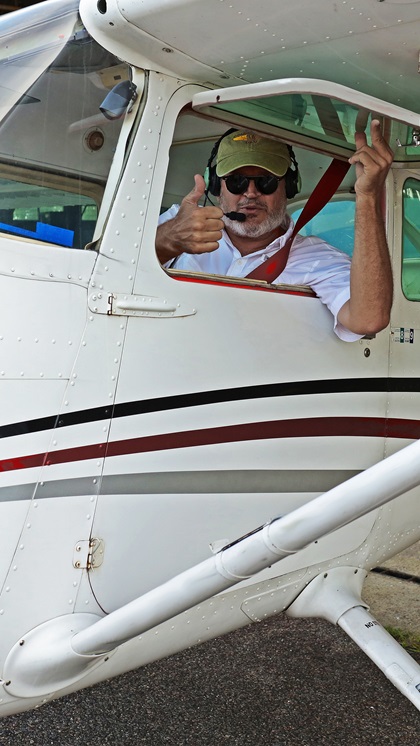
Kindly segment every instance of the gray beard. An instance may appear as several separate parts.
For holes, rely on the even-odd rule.
[[[235,235],[243,237],[257,238],[269,233],[274,229],[280,227],[287,228],[289,221],[285,206],[277,210],[272,212],[259,224],[254,224],[250,221],[246,220],[242,222],[232,220],[224,216],[223,220],[229,231]],[[221,199],[220,201],[220,208],[224,209]]]

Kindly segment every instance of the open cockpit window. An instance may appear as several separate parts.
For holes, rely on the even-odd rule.
[[[203,173],[215,141],[230,127],[253,132],[256,137],[274,138],[293,146],[296,155],[303,188],[288,205],[288,211],[295,222],[332,158],[347,162],[356,147],[356,132],[364,132],[370,145],[372,119],[380,120],[382,133],[394,152],[396,171],[404,164],[409,168],[417,169],[420,162],[420,130],[418,114],[344,86],[321,80],[290,78],[202,91],[193,96],[190,113],[180,117],[175,132],[163,206],[168,207],[174,202],[180,202],[193,186],[193,173]],[[300,230],[300,235],[317,237],[351,257],[354,242],[355,172],[351,167],[333,198]],[[419,243],[417,233],[419,202],[418,183],[408,179],[404,192],[403,240],[404,244],[403,289],[408,299],[419,300],[418,264]],[[181,270],[186,268],[176,262],[174,266]]]
[[[169,165],[161,209],[161,220],[176,215],[176,207],[191,190],[194,185],[194,174],[205,174],[215,143],[228,131],[232,129],[230,121],[217,122],[204,116],[190,112],[183,112],[177,122],[170,152]],[[314,235],[351,256],[354,242],[354,173],[348,172],[332,201],[300,231],[301,235],[309,236]],[[293,150],[300,176],[300,190],[293,198],[288,200],[287,211],[295,223],[307,199],[330,164],[332,159],[330,155],[293,144]],[[208,281],[220,282],[223,274],[216,262],[196,261],[191,256],[187,265],[183,258],[165,265],[171,275],[178,274],[180,279],[195,275],[202,279],[206,276]],[[242,270],[241,259],[231,270],[227,284],[256,284],[253,280],[248,279]],[[210,192],[199,201],[201,205],[219,204],[219,199]],[[275,284],[276,288],[285,292],[291,292],[290,282],[286,278],[283,284]],[[238,128],[252,131],[252,122],[244,120]],[[208,272],[202,268],[208,264]],[[257,286],[263,287],[260,281]]]
[[[110,91],[118,84],[130,80],[130,68],[97,44],[86,32],[77,14],[78,3],[52,3],[46,8],[36,6],[23,12],[20,28],[0,21],[1,53],[0,58],[0,232],[23,239],[41,241],[69,248],[83,248],[93,239],[104,191],[124,117],[109,118],[100,108]]]
[[[232,117],[233,122],[246,118],[250,123],[255,122],[255,128],[282,135],[287,141],[291,140],[347,158],[355,148],[355,132],[365,132],[370,145],[370,121],[375,118],[383,122],[384,135],[395,153],[394,160],[402,162],[420,161],[420,131],[418,114],[344,86],[326,81],[309,78],[289,78],[201,92],[194,96],[192,108],[215,118]]]

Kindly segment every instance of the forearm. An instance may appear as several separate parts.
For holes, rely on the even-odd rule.
[[[393,286],[390,260],[385,231],[378,198],[373,194],[359,196],[357,200],[354,250],[351,267],[350,282],[350,299],[340,311],[338,315],[339,321],[349,330],[359,334],[373,334],[386,327],[389,321],[392,299]]]

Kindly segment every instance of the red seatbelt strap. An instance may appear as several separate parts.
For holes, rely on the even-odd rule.
[[[350,168],[350,163],[334,159],[320,180],[307,201],[294,227],[292,234],[284,246],[266,261],[258,266],[246,276],[246,279],[262,280],[271,283],[282,273],[288,260],[290,250],[295,237],[299,230],[317,214],[327,203],[336,192],[344,177]]]

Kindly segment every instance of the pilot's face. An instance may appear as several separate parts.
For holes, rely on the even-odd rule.
[[[234,221],[224,217],[225,222],[230,231],[239,235],[261,236],[282,225],[285,217],[287,204],[284,179],[280,180],[275,191],[271,194],[264,194],[258,191],[254,181],[250,180],[245,192],[239,194],[233,194],[227,189],[226,182],[222,178],[221,183],[221,192],[219,200],[220,206],[224,213],[232,211],[240,212],[246,215],[246,220],[242,222]],[[251,177],[264,176],[273,176],[269,171],[255,166],[246,166],[236,170],[232,173]]]

